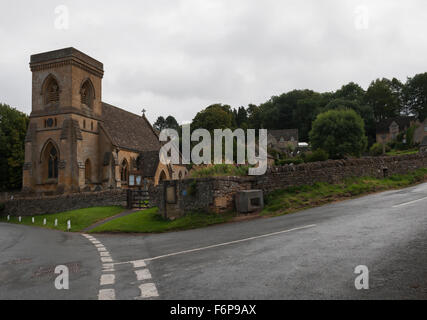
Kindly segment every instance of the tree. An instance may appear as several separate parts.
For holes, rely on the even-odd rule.
[[[215,104],[208,107],[204,110],[198,113],[192,122],[191,126],[192,130],[199,129],[206,129],[212,133],[215,129],[228,129],[226,128],[234,129],[233,122],[233,113],[230,106],[226,105],[219,104]]]
[[[310,141],[314,150],[321,149],[327,152],[333,159],[343,158],[347,156],[360,156],[367,146],[367,138],[365,135],[364,123],[362,118],[353,110],[331,110],[317,116],[310,134]]]
[[[376,125],[374,113],[372,108],[368,105],[363,103],[363,99],[359,98],[350,100],[343,98],[338,98],[333,100],[325,107],[324,111],[333,110],[345,110],[349,109],[353,110],[361,116],[364,121],[365,125],[366,135],[367,133],[368,141],[369,145],[371,145],[375,142],[376,138]]]
[[[176,119],[172,116],[168,116],[166,119],[162,116],[160,116],[156,121],[153,126],[156,130],[161,131],[165,129],[173,129],[179,131],[180,127]]]
[[[384,78],[382,80],[378,79],[372,82],[369,87],[366,93],[366,101],[368,105],[372,108],[374,112],[375,120],[378,122],[391,118],[399,116],[400,113],[403,108],[402,93],[403,85],[396,79],[391,80]]]
[[[20,189],[22,186],[22,172],[25,159],[25,140],[26,132],[29,120],[28,116],[21,112],[5,104],[0,104],[0,190],[11,190]]]
[[[156,130],[161,131],[166,128],[166,121],[164,117],[162,116],[160,116],[156,121],[153,126]]]
[[[425,118],[427,118],[427,72],[422,74],[417,74],[412,78],[408,78],[405,86],[404,95],[406,104],[410,112],[411,113],[417,116],[420,121],[424,121]]]

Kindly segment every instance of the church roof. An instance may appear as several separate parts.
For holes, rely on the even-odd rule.
[[[117,147],[127,149],[138,152],[151,151],[159,151],[161,146],[158,137],[148,120],[143,116],[139,116],[130,112],[105,103],[103,103],[103,127],[110,139],[113,145]]]
[[[268,130],[268,134],[270,134],[278,141],[283,137],[285,141],[290,141],[292,137],[297,141],[298,139],[299,133],[298,129],[283,129],[281,130]]]
[[[143,175],[145,177],[154,177],[156,173],[160,160],[159,155],[159,151],[146,151],[140,153],[140,158]]]

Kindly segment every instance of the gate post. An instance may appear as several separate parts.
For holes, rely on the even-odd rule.
[[[127,191],[127,207],[128,209],[132,209],[133,207],[133,198],[132,191],[133,190],[129,189]]]

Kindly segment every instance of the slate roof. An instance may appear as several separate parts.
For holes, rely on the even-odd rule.
[[[140,165],[143,173],[143,177],[154,177],[159,164],[160,159],[159,158],[159,151],[146,151],[140,153]]]
[[[291,141],[291,138],[294,137],[295,141],[298,141],[299,137],[299,133],[298,129],[283,129],[281,130],[268,130],[268,134],[270,134],[278,141],[283,137],[285,141]]]
[[[146,118],[108,104],[104,103],[102,104],[103,110],[103,122],[102,126],[111,140],[113,145],[117,147],[138,152],[155,151],[157,152],[157,158],[161,146],[157,135],[149,122]]]
[[[377,128],[376,129],[377,133],[387,133],[391,130],[389,128],[392,123],[395,122],[398,124],[399,128],[400,132],[401,131],[406,128],[410,128],[411,122],[416,120],[416,117],[402,116],[385,120],[377,124]]]

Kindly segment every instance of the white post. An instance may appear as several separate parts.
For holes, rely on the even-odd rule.
[[[55,219],[55,223],[54,224],[56,228],[58,225],[58,219]]]
[[[35,221],[34,217],[32,217],[32,218],[32,222],[34,225]]]
[[[46,225],[47,223],[46,217],[43,221],[43,225]]]
[[[71,229],[71,222],[69,219],[67,222],[67,230],[70,231]]]
[[[21,217],[20,215],[18,219],[19,221],[20,223],[21,221]]]
[[[7,216],[7,221],[10,221],[10,215]]]

